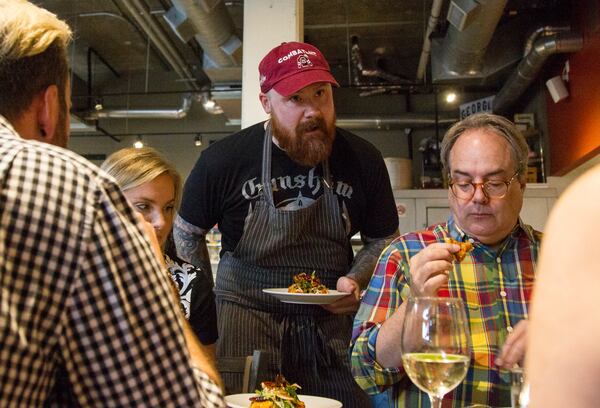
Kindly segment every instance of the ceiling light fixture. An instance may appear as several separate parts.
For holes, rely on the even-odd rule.
[[[200,134],[196,136],[194,142],[195,146],[198,147],[202,146],[202,137]]]
[[[209,92],[203,92],[201,96],[201,101],[202,105],[207,113],[214,115],[220,114],[224,113],[222,107],[217,104],[212,98]]]
[[[133,143],[133,147],[140,149],[144,147],[144,144],[141,136],[142,135],[138,136],[137,140]]]

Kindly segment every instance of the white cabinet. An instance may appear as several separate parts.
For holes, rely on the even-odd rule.
[[[400,227],[400,232],[404,233],[421,229],[433,224],[446,221],[449,214],[448,195],[448,190],[394,190],[394,195],[399,215]],[[557,190],[545,184],[529,184],[525,191],[523,207],[520,215],[525,223],[531,225],[536,229],[542,231],[549,213],[558,196]]]

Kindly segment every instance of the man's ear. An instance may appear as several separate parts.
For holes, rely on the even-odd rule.
[[[51,85],[41,92],[38,98],[37,123],[39,132],[40,140],[47,143],[52,143],[56,135],[56,131],[59,118],[60,104],[58,88],[56,85]]]
[[[259,95],[259,98],[262,106],[266,114],[271,114],[271,106],[270,101],[267,95],[266,94],[261,92]]]

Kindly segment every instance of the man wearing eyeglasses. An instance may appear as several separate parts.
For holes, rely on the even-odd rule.
[[[470,324],[472,357],[466,379],[444,397],[443,407],[461,407],[476,403],[492,406],[510,406],[510,371],[518,368],[525,354],[528,311],[541,237],[541,233],[521,221],[519,215],[523,201],[528,152],[527,142],[514,124],[502,117],[489,114],[476,114],[457,123],[448,130],[441,144],[441,160],[449,179],[448,195],[451,213],[447,222],[430,226],[426,230],[409,233],[398,238],[382,253],[355,319],[351,348],[352,368],[355,379],[364,390],[373,395],[391,386],[395,407],[411,407],[429,406],[427,395],[413,385],[403,369],[399,342],[407,297],[412,296],[460,297],[465,303]],[[459,242],[471,241],[473,248],[460,263],[453,255],[461,249],[458,244],[445,242],[448,237]]]

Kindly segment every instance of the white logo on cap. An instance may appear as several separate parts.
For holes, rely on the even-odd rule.
[[[298,56],[297,61],[297,65],[299,69],[300,69],[313,66],[313,64],[305,53],[302,55]]]
[[[263,85],[266,80],[266,76],[265,75],[261,75],[260,78],[260,85]]]
[[[279,58],[277,62],[280,64],[288,60],[292,57],[298,55],[306,55],[304,56],[311,55],[315,56],[317,55],[315,51],[300,49],[295,49],[297,50],[292,50],[286,55]]]

